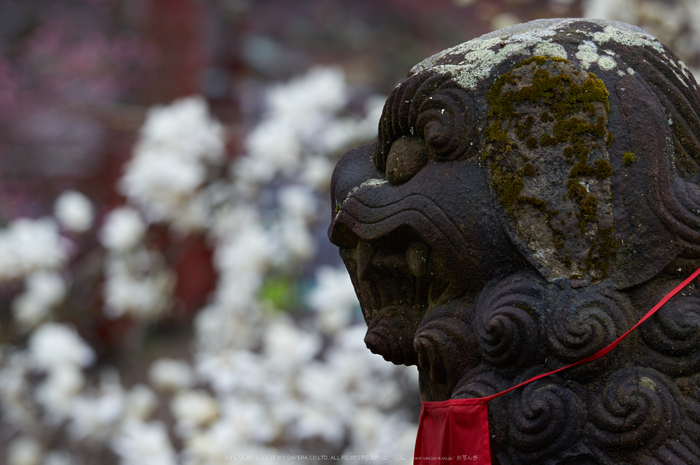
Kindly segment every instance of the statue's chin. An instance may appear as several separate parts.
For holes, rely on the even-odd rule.
[[[417,326],[416,317],[411,307],[391,307],[383,310],[370,324],[364,340],[366,345],[371,352],[380,355],[386,360],[398,365],[416,365],[418,360],[413,345],[413,340]]]

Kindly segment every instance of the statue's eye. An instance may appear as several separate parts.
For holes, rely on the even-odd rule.
[[[403,136],[393,143],[388,155],[386,163],[386,177],[390,184],[395,185],[399,185],[405,183],[418,173],[428,163],[428,155],[425,143],[423,139],[417,136]]]

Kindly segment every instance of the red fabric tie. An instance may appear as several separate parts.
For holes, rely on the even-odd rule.
[[[491,400],[529,383],[561,371],[583,364],[588,363],[609,353],[628,335],[642,323],[648,319],[672,297],[686,286],[700,274],[700,268],[689,277],[670,292],[658,303],[636,324],[611,344],[592,355],[570,365],[539,375],[499,393],[484,398],[455,399],[433,402],[422,401],[422,406],[414,455],[414,464],[419,465],[439,464],[447,462],[480,465],[491,465],[487,404]]]
[[[432,465],[448,461],[455,463],[491,464],[487,404],[483,399],[451,399],[440,402],[423,402],[418,431],[414,459],[414,464]]]

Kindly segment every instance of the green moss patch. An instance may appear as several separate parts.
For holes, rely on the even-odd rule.
[[[615,171],[604,154],[614,138],[607,128],[607,117],[610,111],[609,94],[603,81],[594,74],[582,72],[566,59],[552,57],[536,56],[520,62],[509,71],[497,78],[487,93],[488,125],[484,132],[485,144],[482,156],[490,170],[491,182],[497,197],[510,216],[516,219],[521,215],[528,215],[528,235],[537,235],[533,221],[544,221],[552,235],[555,248],[563,249],[569,244],[589,243],[588,257],[570,251],[562,251],[558,259],[566,268],[593,271],[599,276],[607,274],[607,262],[614,254],[614,228],[600,222],[600,202],[607,202],[606,189],[599,182],[611,177]],[[546,220],[537,220],[532,208],[546,214]],[[552,166],[552,172],[545,180],[534,181]],[[552,218],[558,215],[563,228],[552,226]],[[564,211],[556,211],[557,205],[564,206]],[[544,185],[553,186],[551,191],[545,190]],[[562,182],[566,183],[566,191],[562,192]],[[522,213],[527,204],[529,213]]]

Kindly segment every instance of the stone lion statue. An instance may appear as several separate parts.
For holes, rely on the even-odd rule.
[[[485,396],[500,392],[522,381],[580,360],[607,346],[637,322],[663,296],[698,267],[700,259],[700,92],[690,70],[669,50],[640,28],[613,21],[573,19],[537,20],[496,31],[434,55],[415,66],[384,104],[377,142],[351,150],[339,161],[332,180],[333,215],[328,237],[338,248],[355,286],[368,327],[365,341],[369,349],[395,364],[418,365],[421,397],[428,401]],[[537,381],[492,401],[488,407],[495,464],[621,464],[700,463],[700,292],[691,283],[606,357]]]

